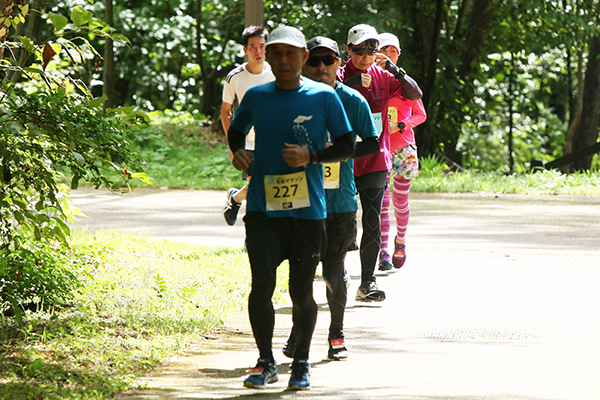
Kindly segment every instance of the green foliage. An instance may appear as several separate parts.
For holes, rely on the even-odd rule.
[[[66,221],[70,218],[68,204],[68,188],[59,184],[61,177],[69,173],[71,187],[76,188],[83,178],[95,186],[115,187],[115,183],[102,172],[107,170],[120,176],[125,183],[134,176],[144,177],[131,171],[141,170],[141,160],[130,148],[131,135],[127,121],[134,126],[138,122],[139,114],[103,109],[101,105],[105,98],[93,99],[84,83],[69,76],[45,70],[57,54],[62,52],[65,59],[75,61],[69,51],[74,51],[83,59],[83,52],[76,42],[90,43],[79,34],[83,32],[119,40],[119,36],[86,11],[75,7],[71,14],[71,24],[65,16],[49,13],[48,17],[55,27],[56,37],[39,44],[24,36],[19,38],[19,42],[3,42],[0,46],[14,56],[16,49],[26,55],[25,60],[9,57],[2,59],[0,65],[0,199],[0,313],[10,312],[20,319],[24,307],[50,308],[68,301],[80,286],[79,275],[88,262],[81,254],[69,248],[68,239],[70,231]],[[30,57],[34,60],[28,67],[24,67]],[[22,18],[28,9],[21,7]]]
[[[156,240],[145,236],[130,236],[111,231],[92,236],[75,234],[73,248],[100,262],[88,268],[89,274],[78,276],[86,285],[71,302],[69,307],[52,314],[44,312],[25,312],[22,324],[12,319],[0,317],[0,399],[38,398],[49,399],[107,399],[122,391],[136,387],[135,380],[170,355],[183,352],[192,343],[209,345],[204,336],[230,318],[248,318],[241,312],[246,304],[251,282],[247,256],[243,248],[210,248]],[[279,268],[275,302],[287,302],[287,265]]]
[[[160,110],[171,109],[198,113],[203,94],[203,67],[206,73],[229,66],[233,57],[241,51],[240,46],[226,46],[225,38],[233,36],[239,39],[243,28],[243,2],[231,0],[187,1],[180,0],[170,1],[130,1],[116,0],[114,5],[115,27],[127,34],[133,46],[116,48],[116,74],[118,78],[118,90],[121,104],[138,106],[148,110]],[[213,104],[220,104],[220,86],[213,82],[215,90],[210,96]],[[227,56],[220,62],[220,58],[223,53]],[[226,72],[219,77],[224,78]]]
[[[464,156],[464,167],[476,170],[509,172],[509,130],[508,121],[511,110],[509,100],[514,99],[512,111],[513,123],[513,154],[516,172],[526,172],[530,167],[530,160],[550,161],[561,156],[564,143],[564,133],[567,129],[567,125],[556,113],[556,109],[565,105],[553,101],[556,95],[548,83],[560,81],[560,75],[566,69],[562,52],[554,52],[537,57],[506,53],[490,55],[488,67],[491,77],[486,81],[478,83],[477,96],[472,104],[470,115],[466,117],[458,147]],[[511,73],[514,78],[511,92]]]
[[[419,165],[420,169],[419,174],[420,177],[434,177],[443,175],[448,168],[448,165],[444,162],[436,155],[429,155],[419,159]]]
[[[137,130],[135,143],[143,158],[148,162],[147,173],[157,187],[207,189],[219,189],[243,185],[240,172],[233,167],[228,157],[228,148],[223,141],[223,137],[215,137],[210,127],[203,127],[192,121],[176,123],[182,118],[179,114],[171,119],[174,123],[159,123],[163,117],[159,114],[153,113],[153,121],[157,122]]]

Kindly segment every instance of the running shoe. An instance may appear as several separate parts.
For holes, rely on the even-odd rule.
[[[295,337],[293,331],[292,332],[282,350],[284,355],[289,358],[294,358],[295,348],[296,350],[296,344]]]
[[[385,300],[385,293],[381,290],[379,290],[375,281],[371,281],[361,284],[359,287],[355,299],[357,301],[366,302],[370,302],[374,301],[377,302]]]
[[[400,245],[396,243],[395,244],[395,250],[393,255],[392,260],[393,267],[397,269],[401,268],[404,264],[406,260],[405,244]]]
[[[278,381],[277,367],[275,363],[268,359],[258,359],[257,365],[250,370],[250,374],[244,381],[244,386],[250,388],[265,389],[267,384],[273,383]]]
[[[288,386],[288,389],[293,390],[306,390],[310,389],[310,362],[306,359],[294,359],[291,366],[291,374]]]
[[[348,351],[345,345],[344,337],[343,332],[339,332],[329,336],[328,341],[329,350],[328,351],[328,359],[333,360],[344,360],[348,358]]]
[[[386,251],[382,251],[379,255],[379,264],[378,269],[381,271],[387,271],[392,269],[393,267],[390,256],[389,255]]]
[[[240,191],[234,188],[230,188],[227,193],[227,200],[223,211],[223,215],[225,220],[228,225],[232,226],[235,224],[237,217],[241,204],[234,199],[234,196]]]

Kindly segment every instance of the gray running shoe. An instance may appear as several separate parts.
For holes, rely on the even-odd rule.
[[[277,367],[275,363],[268,359],[259,359],[256,366],[251,370],[249,375],[244,381],[244,386],[249,388],[264,389],[266,388],[267,384],[273,383],[278,381]]]
[[[379,302],[385,300],[385,293],[381,290],[379,290],[375,281],[371,281],[361,284],[359,287],[355,299],[356,301],[367,302],[374,302],[372,301]]]

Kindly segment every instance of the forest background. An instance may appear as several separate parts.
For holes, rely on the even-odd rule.
[[[600,118],[600,37],[599,30],[600,2],[591,0],[533,0],[526,2],[507,0],[432,0],[401,2],[350,0],[342,2],[268,1],[264,2],[264,24],[271,30],[282,24],[297,26],[308,38],[318,35],[330,36],[343,46],[349,28],[358,23],[372,24],[380,32],[392,32],[400,38],[402,52],[399,64],[421,84],[428,120],[416,130],[420,156],[441,153],[471,169],[509,173],[529,171],[532,160],[547,162],[597,143]],[[135,106],[146,111],[165,110],[188,114],[196,121],[214,122],[217,129],[223,79],[236,63],[242,62],[241,33],[244,27],[244,1],[224,0],[108,0],[95,2],[87,0],[52,1],[36,0],[30,2],[30,18],[16,29],[15,35],[31,37],[36,44],[53,35],[50,14],[68,14],[76,5],[101,17],[129,40],[130,44],[113,42],[109,39],[91,36],[89,40],[105,58],[90,57],[82,64],[69,65],[69,73],[87,83],[94,95],[108,94],[107,106]],[[594,162],[592,156],[580,158],[570,167],[574,170],[588,170]],[[64,59],[49,63],[49,68],[65,68]]]

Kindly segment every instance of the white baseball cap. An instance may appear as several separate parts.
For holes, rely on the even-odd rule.
[[[375,28],[369,25],[364,24],[360,24],[352,27],[348,32],[347,44],[357,45],[367,40],[372,39],[379,41],[379,36]]]
[[[301,31],[296,28],[287,26],[281,26],[271,32],[267,40],[266,45],[267,46],[274,44],[285,44],[300,48],[306,48],[307,46],[305,37]]]
[[[398,38],[394,35],[390,33],[382,33],[379,35],[380,39],[380,43],[378,49],[379,50],[387,46],[391,46],[395,47],[398,51],[400,54],[401,50]]]

